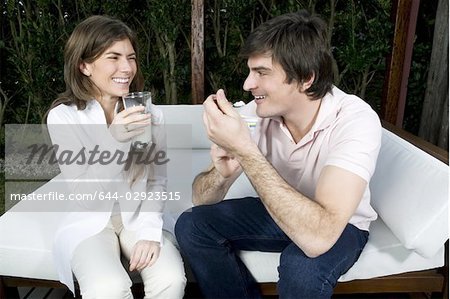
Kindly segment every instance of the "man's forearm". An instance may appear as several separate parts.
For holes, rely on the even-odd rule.
[[[240,157],[240,162],[245,172],[261,199],[267,210],[274,220],[279,226],[291,239],[298,246],[309,256],[317,256],[317,248],[324,248],[323,240],[329,240],[330,231],[334,231],[330,228],[331,218],[328,214],[320,205],[301,194],[286,182],[260,152],[255,151]]]
[[[239,173],[232,177],[225,179],[220,174],[212,164],[209,169],[203,172],[196,176],[193,183],[193,194],[192,199],[194,206],[201,205],[205,205],[214,204],[219,202],[223,200],[228,190],[237,177],[241,174]]]

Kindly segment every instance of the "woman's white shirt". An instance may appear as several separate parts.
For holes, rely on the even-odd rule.
[[[165,192],[167,187],[166,165],[152,165],[152,175],[146,174],[131,186],[124,175],[124,165],[113,161],[109,163],[101,163],[100,155],[107,152],[114,154],[119,158],[123,153],[122,162],[126,159],[130,146],[130,142],[121,143],[115,140],[110,133],[102,107],[96,100],[90,100],[84,110],[78,110],[75,105],[67,105],[61,104],[50,111],[47,120],[48,128],[53,144],[57,146],[60,155],[78,155],[77,163],[73,160],[69,163],[69,159],[61,159],[68,163],[59,163],[68,193],[75,194],[88,194],[97,197],[92,200],[69,202],[66,207],[67,213],[56,234],[53,249],[53,254],[60,281],[68,286],[70,290],[74,292],[74,285],[72,273],[70,266],[70,260],[77,245],[84,240],[100,232],[107,224],[113,212],[121,214],[124,228],[135,231],[139,240],[148,240],[162,242],[163,217],[163,204],[142,200],[128,200],[135,194],[144,194],[150,192]],[[152,104],[152,125],[164,126],[163,116],[161,110]],[[166,150],[164,128],[156,138],[157,150]],[[97,155],[92,159],[94,151]],[[79,155],[85,154],[84,158]]]

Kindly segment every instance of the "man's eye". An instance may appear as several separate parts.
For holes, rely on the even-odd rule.
[[[110,59],[116,60],[118,58],[115,56],[111,56],[107,58]]]

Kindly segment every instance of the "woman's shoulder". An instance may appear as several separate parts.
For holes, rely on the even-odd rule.
[[[75,104],[59,104],[58,106],[54,107],[49,111],[47,119],[47,124],[66,124],[71,123],[74,118],[76,114],[77,108]]]

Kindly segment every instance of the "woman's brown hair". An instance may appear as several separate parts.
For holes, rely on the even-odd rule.
[[[66,85],[66,89],[51,105],[49,111],[53,108],[61,104],[71,105],[75,104],[78,110],[84,110],[88,101],[93,99],[93,96],[96,92],[96,88],[89,78],[81,72],[80,66],[83,62],[92,63],[115,42],[129,39],[136,54],[137,68],[136,74],[130,85],[130,90],[141,91],[144,86],[144,80],[139,65],[139,59],[137,38],[135,34],[126,24],[119,20],[106,16],[95,15],[86,19],[77,25],[66,43],[64,53],[64,80]]]

